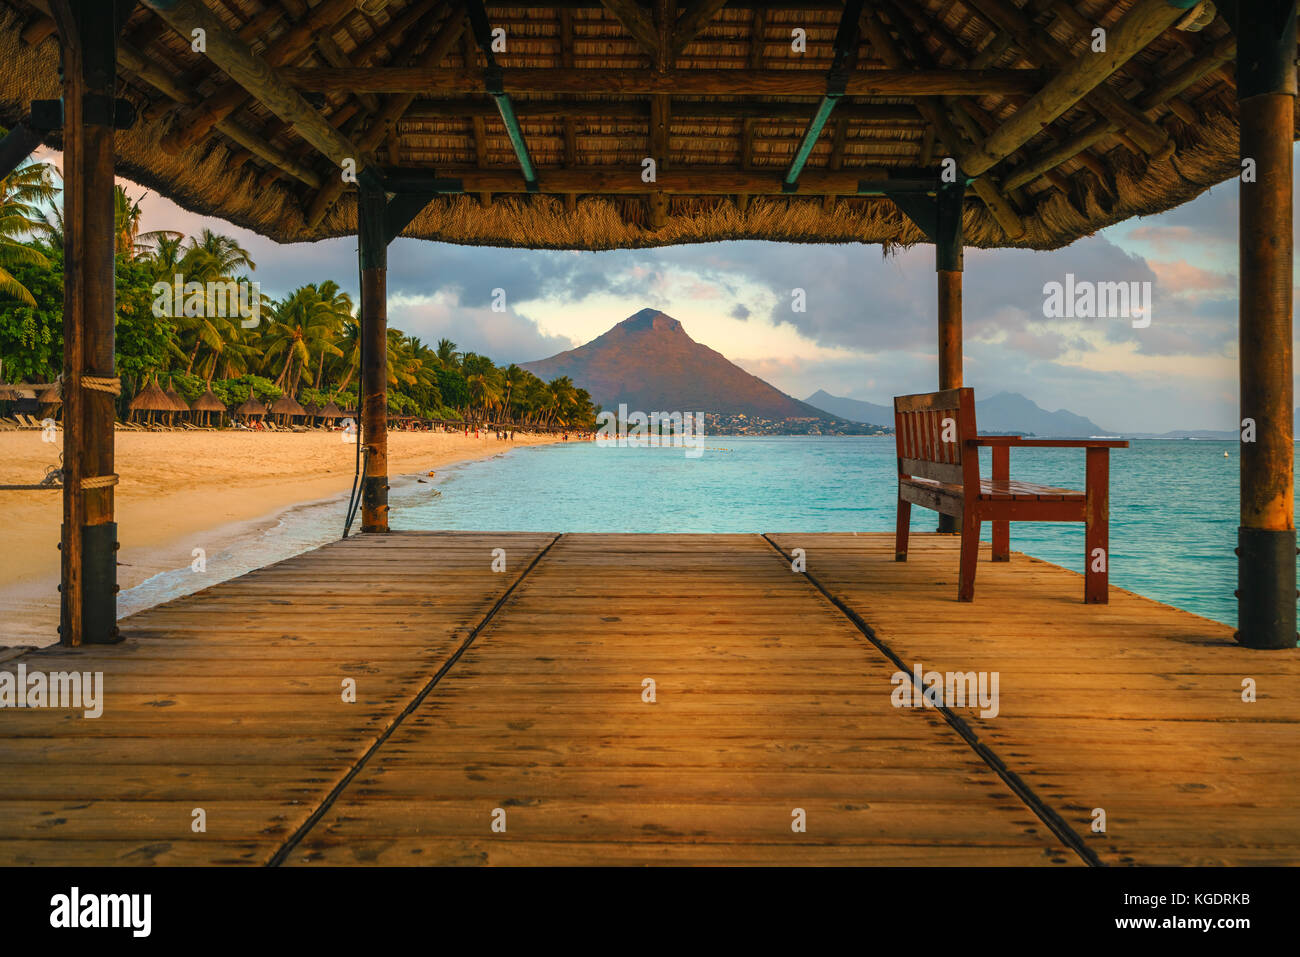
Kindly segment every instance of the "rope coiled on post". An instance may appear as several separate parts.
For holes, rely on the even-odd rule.
[[[83,389],[106,392],[115,395],[121,395],[121,380],[117,377],[106,377],[92,376],[83,374],[80,380],[81,385]]]
[[[82,490],[110,487],[118,484],[120,477],[116,474],[99,476],[83,477],[80,484]]]

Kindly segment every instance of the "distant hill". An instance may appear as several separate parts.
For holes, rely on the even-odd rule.
[[[1160,439],[1183,439],[1229,441],[1240,441],[1240,432],[1233,430],[1215,430],[1201,429],[1199,430],[1178,430],[1162,433],[1125,433],[1128,437],[1135,438]],[[1300,408],[1296,408],[1293,414],[1293,434],[1300,437]]]
[[[777,420],[792,418],[827,419],[833,417],[786,394],[729,361],[726,357],[690,338],[678,320],[648,307],[625,319],[600,336],[582,346],[548,358],[521,364],[524,368],[546,380],[565,375],[590,393],[594,402],[611,411],[624,402],[631,411],[698,412],[753,416]]]
[[[984,433],[1003,432],[1031,433],[1042,436],[1073,437],[1112,434],[1087,418],[1065,410],[1047,411],[1023,395],[1004,392],[976,402],[976,419],[979,430]],[[893,405],[886,406],[832,395],[822,389],[805,400],[811,405],[852,421],[891,425],[893,421]]]
[[[808,404],[831,414],[857,422],[886,426],[892,428],[894,420],[894,413],[892,405],[888,406],[879,405],[865,401],[831,395],[824,390],[819,390],[805,400]]]

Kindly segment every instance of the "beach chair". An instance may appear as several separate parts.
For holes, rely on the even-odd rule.
[[[992,522],[992,561],[1003,562],[1010,560],[1009,524],[1013,521],[1085,523],[1085,603],[1108,603],[1108,472],[1110,448],[1128,448],[1128,441],[1088,439],[1048,440],[1027,439],[1017,436],[978,436],[976,429],[973,389],[963,388],[894,398],[898,477],[896,561],[907,560],[911,506],[915,504],[957,518],[961,536],[958,601],[972,601],[982,522]],[[1086,448],[1086,488],[1085,492],[1009,480],[1010,448]],[[992,449],[992,479],[980,478],[979,448]]]

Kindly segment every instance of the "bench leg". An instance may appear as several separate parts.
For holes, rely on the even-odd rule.
[[[991,538],[992,546],[992,562],[1009,562],[1010,558],[1009,529],[1010,521],[993,521]],[[993,446],[992,451],[992,479],[1004,481],[1009,480],[1009,448],[1005,446]]]
[[[981,524],[973,509],[968,507],[961,518],[961,539],[958,602],[973,602],[973,597]]]
[[[906,561],[908,549],[910,526],[911,503],[900,498],[897,503],[896,536],[896,546],[895,561]]]
[[[1110,560],[1108,538],[1108,476],[1109,450],[1105,448],[1088,448],[1086,454],[1085,562],[1085,603],[1108,604],[1108,572]]]

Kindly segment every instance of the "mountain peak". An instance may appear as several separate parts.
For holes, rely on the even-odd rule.
[[[564,374],[589,392],[594,402],[609,410],[625,402],[630,409],[737,414],[780,420],[792,418],[811,422],[825,417],[822,412],[796,400],[729,361],[723,355],[692,339],[678,320],[658,310],[645,307],[586,344],[548,358],[519,365],[546,380]]]
[[[661,311],[651,308],[644,308],[618,324],[623,330],[631,331],[684,332],[680,322]]]

